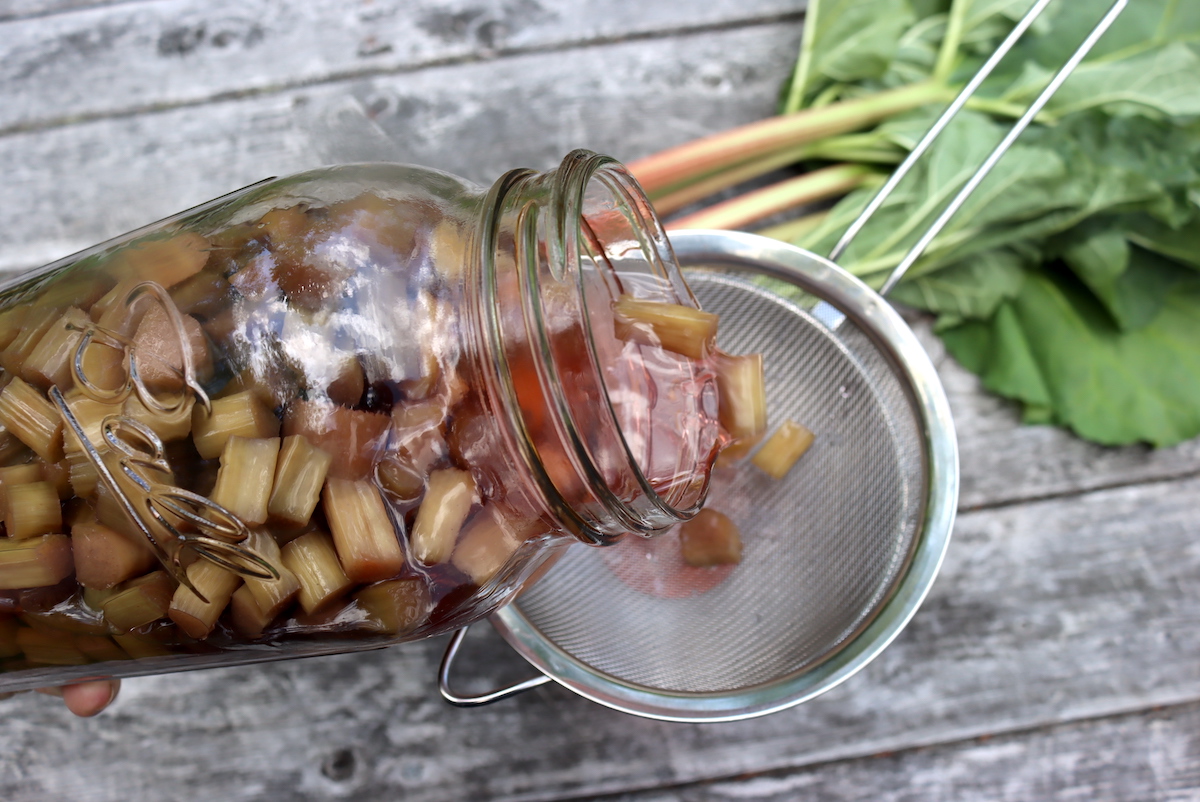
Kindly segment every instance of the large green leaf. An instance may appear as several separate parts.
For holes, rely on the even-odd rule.
[[[988,388],[1031,405],[1039,416],[1052,406],[1053,420],[1096,442],[1115,445],[1145,442],[1164,447],[1199,435],[1200,426],[1200,282],[1180,285],[1166,297],[1163,308],[1150,324],[1134,332],[1121,332],[1098,304],[1081,287],[1058,276],[1042,273],[1028,275],[1017,298],[1002,305],[990,323],[972,323],[943,333],[949,349],[963,364],[979,372]]]
[[[895,266],[1003,136],[1003,126],[983,116],[965,111],[947,128],[932,149],[881,208],[843,256],[842,265],[858,275],[880,274]],[[984,244],[980,236],[995,226],[1012,226],[1023,221],[1033,221],[1061,209],[1075,210],[1088,201],[1087,192],[1071,179],[1062,159],[1050,148],[1018,144],[1012,148],[962,207],[913,272],[915,277],[960,261],[973,253],[1004,247],[1024,236],[995,237]],[[827,253],[854,215],[865,204],[865,193],[854,193],[838,204],[821,227],[807,234],[797,243],[819,253]]]
[[[1177,227],[1173,228],[1148,215],[1130,215],[1125,224],[1125,229],[1130,241],[1145,249],[1196,269],[1200,269],[1200,212],[1196,212]]]
[[[990,317],[1001,303],[1017,296],[1024,281],[1025,261],[1020,255],[1006,249],[994,249],[976,255],[971,258],[926,275],[921,275],[900,284],[893,290],[890,299],[938,313],[940,326],[968,319]]]
[[[806,47],[792,81],[801,84],[789,88],[785,94],[794,94],[803,101],[819,91],[831,82],[842,83],[878,78],[886,72],[897,49],[900,37],[916,18],[909,0],[811,0],[807,8],[805,37]]]
[[[1133,0],[1088,56],[1089,63],[1115,61],[1170,42],[1188,42],[1200,39],[1200,5],[1192,0]],[[1015,53],[1019,60],[1031,59],[1056,70],[1098,22],[1111,5],[1111,0],[1071,0],[1051,4],[1044,16],[1050,19],[1051,25],[1038,36],[1032,37]]]
[[[1084,110],[1105,107],[1112,111],[1129,114],[1155,114],[1169,117],[1200,114],[1200,93],[1196,93],[1196,79],[1200,72],[1200,56],[1184,43],[1175,42],[1120,59],[1091,61],[1080,65],[1045,107],[1049,113],[1062,116]],[[1047,84],[1055,69],[1028,61],[1022,74],[1006,94],[1005,100],[1026,105]]]
[[[1061,424],[1096,442],[1169,444],[1200,434],[1200,63],[1200,0],[1134,0],[1065,86],[895,289],[893,299],[933,311],[950,352],[982,377],[985,387],[1022,403],[1025,421]],[[977,106],[952,124],[840,259],[844,267],[878,285],[1029,102],[1107,10],[1112,0],[1066,0],[1052,6],[987,83]],[[910,24],[902,32],[871,16],[898,0],[813,0],[819,13],[808,68],[809,96],[869,95],[879,88],[952,75],[951,83],[963,81],[977,68],[1033,0],[907,0],[903,5]],[[827,253],[872,195],[864,189],[844,197],[797,243],[819,253]],[[884,146],[910,150],[941,110],[925,107],[885,121],[872,132]]]
[[[1118,327],[1125,332],[1146,326],[1156,318],[1176,284],[1189,276],[1190,271],[1170,260],[1131,244],[1121,230],[1114,226],[1094,230],[1075,238],[1063,251],[1063,260],[1100,301]]]

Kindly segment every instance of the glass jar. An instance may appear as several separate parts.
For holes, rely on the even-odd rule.
[[[571,543],[609,544],[629,532],[652,535],[694,515],[704,500],[713,459],[729,437],[718,421],[716,380],[710,357],[715,317],[699,311],[649,204],[627,172],[611,159],[577,150],[550,172],[512,171],[487,191],[439,171],[392,164],[345,165],[264,182],[17,278],[0,289],[0,505],[7,536],[0,540],[0,692],[102,676],[122,676],[371,648],[457,629],[505,604]]]

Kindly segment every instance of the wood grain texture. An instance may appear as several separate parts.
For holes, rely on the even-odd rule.
[[[1012,407],[983,393],[976,379],[947,358],[924,322],[914,321],[951,398],[962,454],[962,510],[942,575],[914,622],[878,660],[842,686],[796,709],[749,723],[679,726],[631,718],[549,686],[486,709],[458,710],[439,701],[434,679],[443,639],[375,652],[131,680],[111,711],[92,721],[72,718],[54,699],[26,694],[0,704],[0,798],[18,802],[164,800],[560,800],[615,795],[624,802],[816,799],[1199,799],[1197,728],[1200,716],[1200,441],[1160,451],[1097,448],[1049,427],[1021,427]],[[33,266],[267,176],[348,160],[401,159],[446,169],[485,184],[514,166],[552,167],[566,151],[582,145],[628,159],[768,114],[799,41],[798,2],[710,0],[679,4],[556,0],[350,4],[319,0],[234,5],[177,0],[0,0],[0,113],[0,216],[0,269]],[[486,627],[472,633],[461,683],[474,691],[523,677],[530,670]]]
[[[1185,479],[962,514],[942,576],[911,625],[874,663],[842,686],[796,709],[746,723],[682,725],[645,721],[603,709],[553,686],[477,711],[452,709],[437,699],[433,679],[441,643],[432,641],[387,651],[131,680],[111,713],[97,720],[75,721],[52,700],[27,695],[6,702],[6,726],[0,730],[0,797],[17,800],[64,798],[90,801],[128,799],[314,800],[327,798],[433,800],[461,799],[551,800],[639,790],[819,764],[1036,728],[1200,700],[1200,480]],[[518,677],[522,668],[493,635],[470,641],[468,686]]]
[[[774,24],[751,28],[518,56],[495,61],[432,68],[409,74],[329,83],[314,87],[0,137],[0,217],[9,222],[0,233],[0,270],[34,266],[269,176],[299,171],[331,162],[388,158],[436,167],[486,184],[514,166],[551,167],[573,148],[585,147],[629,160],[685,139],[768,115],[799,41],[797,24]]]
[[[383,3],[360,0],[344,3],[316,3],[304,0],[162,0],[123,4],[0,25],[0,133],[63,124],[77,119],[119,114],[315,84],[334,79],[368,76],[454,61],[489,59],[509,53],[562,49],[583,44],[750,23],[785,16],[799,18],[800,0],[717,0],[700,4],[647,3],[636,0],[476,0],[451,5],[443,2]]]
[[[135,2],[139,0],[0,0],[0,22],[38,17],[45,17],[69,11],[73,11],[100,6],[114,5],[120,3]]]
[[[852,802],[1019,802],[1050,799],[1107,800],[1111,802],[1173,801],[1196,800],[1200,777],[1200,705],[1189,704],[1146,712],[1112,717],[1003,736],[981,738],[955,744],[874,756],[798,771],[675,789],[605,797],[605,802],[790,802],[797,800]]]

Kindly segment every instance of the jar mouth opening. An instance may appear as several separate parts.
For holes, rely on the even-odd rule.
[[[580,539],[597,544],[612,542],[629,532],[651,534],[692,517],[702,504],[708,489],[708,469],[715,454],[715,437],[694,433],[675,438],[686,447],[671,455],[662,433],[655,402],[656,378],[666,387],[679,388],[655,374],[635,344],[618,341],[614,308],[619,298],[629,295],[639,300],[697,308],[698,303],[682,277],[666,234],[644,193],[624,167],[612,159],[582,150],[567,155],[559,169],[540,175],[524,170],[505,175],[493,189],[485,232],[504,215],[512,234],[524,324],[518,332],[528,339],[529,360],[538,385],[537,395],[553,422],[555,436],[546,448],[532,444],[524,404],[515,405],[516,444],[552,513]],[[512,365],[505,362],[504,333],[499,332],[494,354],[513,396],[529,390],[513,383]],[[484,246],[485,265],[502,244],[495,238]],[[569,335],[564,335],[563,310],[570,309]],[[694,366],[687,365],[687,380],[697,385]]]
[[[566,211],[565,219],[578,221],[568,232],[579,240],[569,244],[567,254],[589,259],[605,280],[607,292],[591,298],[581,270],[580,285],[586,304],[610,304],[624,293],[645,300],[699,309],[699,304],[682,275],[666,232],[644,191],[623,165],[607,157],[578,151],[564,159],[564,165],[574,156],[595,164],[567,200],[578,205]],[[707,470],[697,470],[698,483],[677,482],[663,487],[655,486],[630,441],[630,431],[613,417],[626,458],[655,511],[642,510],[639,516],[645,531],[655,532],[695,516],[707,495]],[[602,364],[594,330],[588,333],[594,364]],[[613,395],[606,382],[604,387],[610,415],[615,407]]]

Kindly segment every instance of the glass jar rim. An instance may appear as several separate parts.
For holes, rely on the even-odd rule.
[[[615,276],[618,272],[605,255],[605,236],[588,223],[589,192],[597,188],[624,213],[621,233],[636,242],[637,261],[671,302],[696,308],[700,306],[684,279],[662,225],[636,179],[614,158],[578,149],[567,155],[559,167],[543,174],[523,168],[506,173],[491,188],[484,203],[479,254],[484,263],[485,300],[495,288],[488,288],[488,261],[495,251],[496,226],[508,202],[535,187],[548,192],[548,200],[538,204],[538,222],[546,224],[546,236],[537,243],[545,248],[548,265],[557,279],[576,278],[583,293],[583,276],[580,266],[585,253]],[[615,412],[607,385],[601,382],[609,422],[613,425],[622,453],[640,492],[629,502],[609,490],[592,459],[560,383],[552,379],[544,383],[571,447],[574,457],[604,507],[619,526],[604,531],[591,524],[562,497],[524,430],[517,438],[522,457],[551,511],[577,538],[595,544],[611,543],[630,531],[651,535],[693,517],[702,505],[708,490],[708,471],[699,457],[690,481],[671,485],[677,491],[667,494],[654,487],[634,453]],[[485,316],[493,315],[485,327],[502,381],[511,387],[493,304],[484,304]],[[541,353],[550,354],[549,334],[543,327],[535,331]],[[589,329],[586,337],[590,360],[599,365],[594,337]],[[531,318],[538,318],[539,309],[526,310]],[[522,299],[536,308],[538,299]]]

